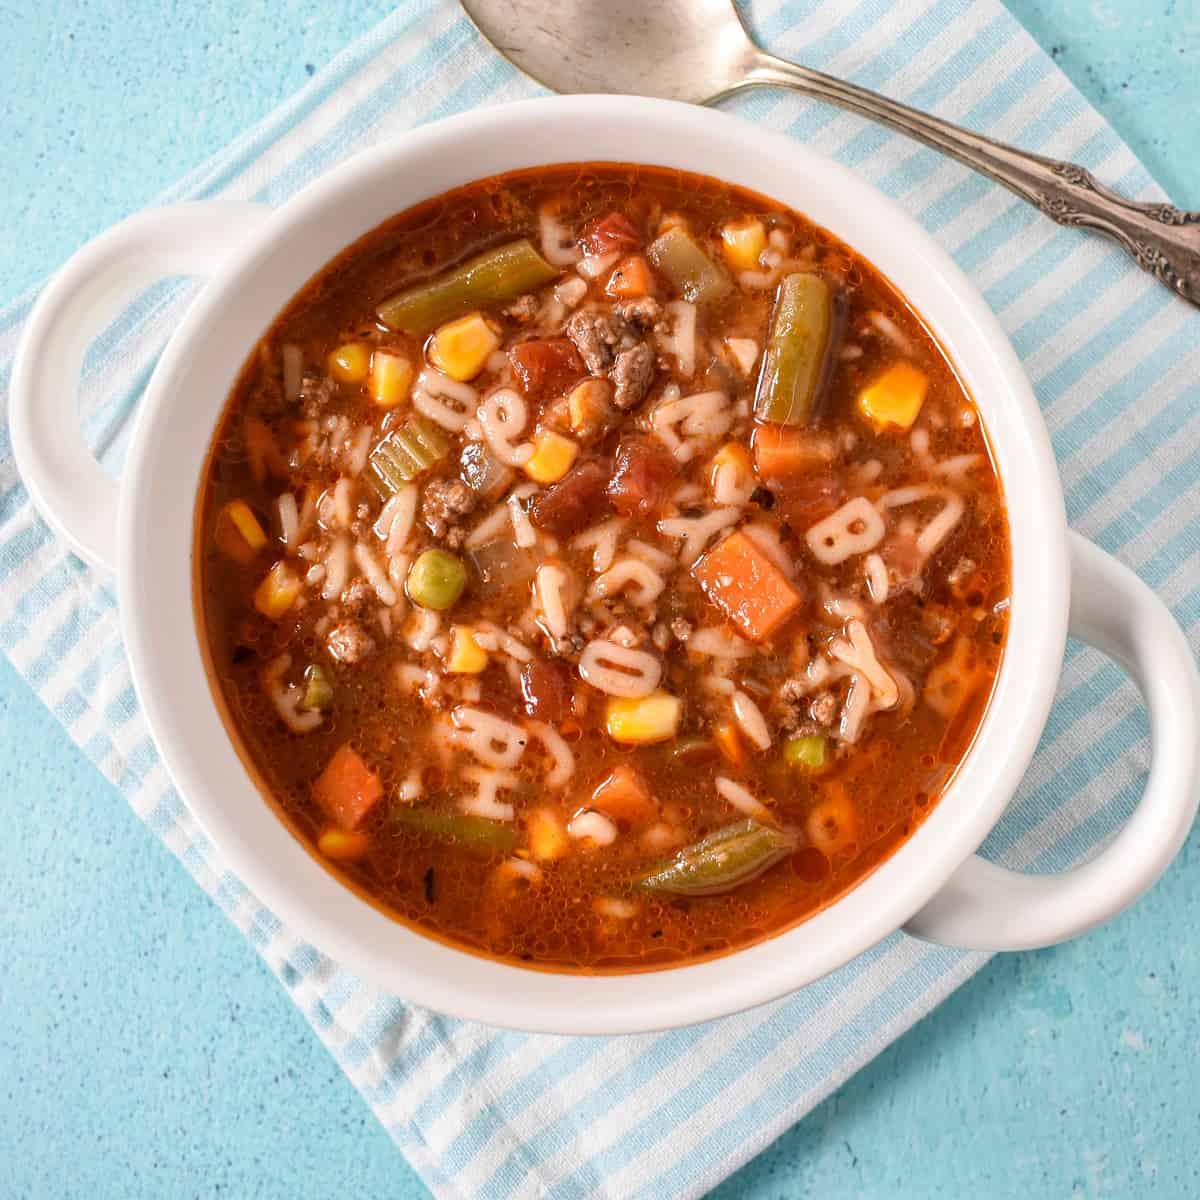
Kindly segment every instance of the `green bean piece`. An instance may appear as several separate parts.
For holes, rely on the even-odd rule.
[[[389,818],[394,825],[404,829],[459,843],[463,846],[487,851],[510,852],[516,844],[516,834],[512,825],[477,816],[431,808],[427,806],[394,806],[389,810]]]
[[[445,457],[449,451],[449,443],[442,430],[425,417],[408,417],[403,425],[383,438],[371,453],[368,462],[367,479],[385,501],[431,466]]]
[[[723,269],[711,259],[701,246],[682,227],[674,227],[661,235],[648,247],[647,254],[653,264],[671,283],[686,300],[696,303],[705,303],[721,299],[732,290],[732,283]]]
[[[789,767],[816,772],[823,770],[828,762],[828,750],[826,738],[821,735],[804,735],[790,738],[784,743],[784,760]]]
[[[756,877],[796,849],[797,840],[794,834],[747,819],[713,833],[696,843],[679,851],[675,856],[637,881],[637,886],[644,890],[684,896],[708,896],[727,892]]]
[[[526,238],[486,251],[431,280],[412,286],[386,299],[378,308],[377,315],[390,328],[414,335],[426,334],[441,324],[476,308],[503,304],[547,283],[559,274],[558,269],[547,263]]]
[[[467,573],[463,561],[455,555],[442,549],[434,548],[424,551],[410,566],[406,582],[406,588],[409,598],[416,604],[424,608],[439,611],[447,610],[459,599],[466,585]]]
[[[320,664],[312,664],[305,671],[305,689],[301,704],[302,708],[310,710],[325,710],[331,706],[334,696],[333,683],[325,669]]]
[[[806,425],[813,421],[828,374],[834,317],[833,295],[828,283],[819,276],[807,273],[787,275],[779,285],[755,397],[754,414],[757,419],[788,425]]]

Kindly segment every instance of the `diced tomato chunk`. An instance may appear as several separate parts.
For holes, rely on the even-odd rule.
[[[776,512],[795,530],[801,532],[834,512],[842,503],[844,489],[841,480],[831,471],[824,470],[777,480],[770,488],[776,499]]]
[[[586,254],[596,256],[605,254],[615,250],[631,249],[641,244],[641,239],[635,227],[624,214],[614,211],[590,224],[584,232],[580,240]]]
[[[649,820],[657,814],[657,806],[642,776],[630,765],[621,762],[602,780],[593,793],[592,802],[599,810],[615,820],[624,820],[634,823]]]
[[[746,637],[753,641],[765,640],[795,613],[801,604],[801,594],[774,562],[745,534],[739,531],[731,534],[702,556],[692,568],[692,574],[705,594]]]
[[[538,400],[559,395],[587,373],[573,343],[565,338],[543,338],[524,341],[512,347],[509,352],[510,361],[526,396]]]
[[[342,829],[352,830],[361,824],[384,794],[381,781],[352,747],[347,744],[338,749],[313,785],[313,797],[322,810]]]
[[[628,517],[646,518],[658,511],[665,503],[677,472],[677,466],[674,460],[664,449],[644,438],[625,438],[618,447],[613,475],[607,487],[607,495],[617,512]]]
[[[537,657],[523,664],[520,673],[520,687],[525,711],[530,716],[560,727],[573,713],[574,683],[571,671],[563,661]]]
[[[608,506],[605,489],[609,479],[609,471],[606,465],[594,459],[577,464],[560,480],[534,499],[529,510],[532,524],[558,537],[580,531],[593,521],[602,518]]]

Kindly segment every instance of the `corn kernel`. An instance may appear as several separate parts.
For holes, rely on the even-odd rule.
[[[407,400],[411,390],[414,377],[413,365],[407,357],[384,351],[376,350],[371,359],[369,387],[373,403],[382,408],[391,410]]]
[[[479,646],[470,627],[457,625],[452,627],[451,649],[446,662],[446,669],[449,673],[462,674],[479,674],[487,667],[489,659],[487,652]]]
[[[479,374],[489,357],[500,345],[500,337],[479,312],[475,312],[443,325],[435,331],[429,345],[429,359],[439,369],[457,381],[467,381]]]
[[[530,852],[535,859],[546,861],[562,857],[569,849],[567,834],[560,819],[552,810],[541,808],[530,813],[527,819],[527,828]]]
[[[609,736],[619,743],[634,745],[649,744],[667,740],[675,735],[681,717],[682,703],[678,698],[661,689],[645,697],[634,699],[611,697],[607,703],[605,723]]]
[[[371,362],[371,351],[369,346],[362,342],[348,342],[334,349],[328,357],[328,368],[331,375],[340,382],[351,384],[360,384],[365,381],[370,370]]]
[[[279,619],[290,609],[302,590],[302,581],[295,571],[284,561],[280,560],[274,564],[255,592],[254,603],[259,612],[272,619]]]
[[[927,388],[927,376],[921,371],[907,362],[899,362],[890,367],[871,384],[860,391],[858,405],[863,415],[877,426],[890,426],[903,430],[910,429],[921,411]]]
[[[267,543],[267,537],[256,517],[244,500],[234,500],[225,505],[218,514],[214,538],[217,545],[223,552],[236,561],[245,564],[250,563]]]
[[[317,843],[318,849],[322,855],[333,861],[351,861],[361,858],[369,848],[369,837],[364,831],[349,831],[336,828],[327,828],[320,833]]]
[[[753,271],[759,267],[759,258],[766,246],[766,232],[761,222],[756,220],[749,220],[730,223],[724,226],[721,232],[724,254],[732,266],[738,271]]]
[[[546,484],[555,482],[563,477],[573,464],[579,452],[579,443],[547,429],[534,438],[534,455],[526,462],[524,470],[536,482]]]

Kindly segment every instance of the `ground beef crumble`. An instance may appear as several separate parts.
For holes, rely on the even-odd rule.
[[[426,485],[422,498],[421,519],[433,537],[454,549],[460,547],[465,537],[465,531],[461,525],[463,518],[471,514],[476,505],[476,497],[472,489],[460,480],[434,480]]]
[[[340,663],[350,665],[359,663],[374,653],[376,646],[374,639],[370,636],[359,622],[351,619],[343,621],[330,630],[326,639],[327,648],[331,656]]]

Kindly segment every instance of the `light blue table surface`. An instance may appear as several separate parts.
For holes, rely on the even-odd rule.
[[[0,663],[0,1197],[420,1197],[425,1190],[252,951],[80,753],[8,665]],[[1200,1021],[1200,839],[1197,834],[1162,884],[1131,912],[1079,942],[1050,951],[1002,957],[718,1191],[722,1198],[1200,1196]],[[138,207],[293,91],[312,71],[389,10],[384,0],[347,5],[290,0],[261,5],[176,0],[5,0],[0,5],[0,299],[7,300],[51,270],[84,240]],[[1012,9],[1129,142],[1177,202],[1200,207],[1200,0],[1009,0]]]

